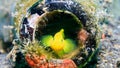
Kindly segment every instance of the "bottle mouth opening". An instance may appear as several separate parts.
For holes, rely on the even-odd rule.
[[[40,19],[37,25],[36,26],[35,36],[38,40],[42,35],[46,35],[49,34],[53,35],[57,32],[62,29],[64,29],[64,32],[66,36],[67,37],[71,38],[75,40],[77,38],[77,34],[81,29],[83,27],[80,20],[73,14],[71,12],[67,11],[58,10],[54,10],[54,11],[46,13],[43,14]]]
[[[41,41],[41,38],[46,35],[51,35],[53,36],[62,29],[64,29],[65,39],[69,38],[70,39],[75,40],[75,43],[78,43],[79,40],[78,37],[79,32],[84,28],[86,32],[88,32],[90,34],[86,41],[85,40],[85,45],[83,49],[82,47],[78,50],[77,50],[74,51],[75,55],[73,57],[75,58],[69,58],[72,59],[75,63],[77,66],[81,65],[85,63],[86,66],[86,64],[91,58],[92,54],[94,53],[93,49],[96,49],[97,43],[97,42],[96,38],[98,34],[97,34],[96,30],[94,30],[97,26],[92,23],[89,25],[91,18],[89,15],[88,16],[86,11],[85,13],[83,9],[82,11],[82,6],[79,4],[75,3],[71,4],[66,7],[63,6],[66,6],[66,2],[65,4],[61,2],[55,2],[51,3],[53,2],[46,4],[43,6],[34,5],[29,11],[31,11],[27,13],[29,13],[31,18],[29,18],[29,16],[22,21],[21,27],[22,27],[19,32],[20,32],[20,38],[24,44],[24,40],[26,44],[30,40]],[[71,53],[67,55],[66,54],[67,58],[73,54],[74,53]],[[42,50],[42,49],[46,51],[48,49],[44,49],[44,45],[40,50]],[[47,12],[44,12],[43,8],[47,8],[46,11]],[[82,45],[80,44],[75,44],[77,45],[76,49],[77,49],[78,45]],[[36,45],[31,42],[31,41],[29,42],[33,44],[31,45]],[[79,60],[80,57],[82,57],[83,58]],[[34,46],[32,47],[36,49],[37,47],[35,48]],[[50,53],[49,51],[47,54]],[[88,55],[86,53],[87,51]],[[82,38],[84,39],[83,36]],[[70,6],[70,10],[69,8]],[[26,21],[24,20],[26,19]],[[84,32],[84,30],[82,31]],[[84,37],[84,33],[83,34]],[[33,22],[35,23],[32,23]],[[95,34],[97,35],[94,35]],[[90,59],[89,58],[90,56]]]

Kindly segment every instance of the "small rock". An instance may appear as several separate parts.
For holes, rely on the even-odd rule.
[[[120,59],[118,60],[117,61],[117,67],[120,68]]]

